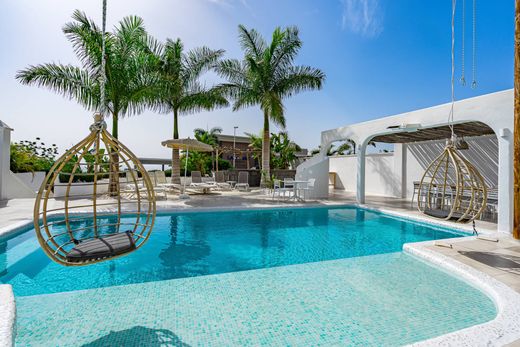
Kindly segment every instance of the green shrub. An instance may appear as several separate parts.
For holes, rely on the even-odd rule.
[[[10,170],[16,173],[23,172],[30,172],[43,171],[48,172],[54,163],[57,152],[58,154],[57,146],[54,144],[48,148],[38,137],[33,141],[29,141],[25,140],[18,142],[11,143],[10,148]]]

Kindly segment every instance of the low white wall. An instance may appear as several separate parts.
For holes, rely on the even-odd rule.
[[[373,195],[400,197],[400,175],[394,171],[394,157],[393,153],[384,153],[380,154],[366,154],[366,194]],[[329,172],[336,172],[336,189],[342,189],[351,192],[356,192],[357,168],[357,156],[352,155],[346,156],[331,156],[329,159]]]
[[[403,180],[401,173],[403,167],[396,156],[400,155],[399,145],[395,145],[396,153],[366,154],[366,194],[384,196],[401,197],[402,184],[405,184],[406,198],[411,199],[413,192],[413,182],[420,180],[426,168],[444,149],[445,141],[430,141],[405,145],[406,164],[404,168],[405,176]],[[469,145],[469,150],[458,151],[459,153],[475,165],[483,176],[488,187],[496,187],[498,183],[498,141],[496,136],[492,135],[466,139]],[[329,158],[329,172],[336,172],[336,188],[356,193],[357,167],[357,156],[353,155],[347,156],[333,156]]]
[[[296,180],[308,180],[312,178],[315,179],[314,189],[310,194],[310,198],[328,198],[329,182],[328,178],[329,166],[329,157],[323,156],[319,154],[301,164],[297,167],[295,176]]]
[[[80,182],[76,183],[72,183],[69,193],[69,197],[72,198],[76,197],[87,198],[93,195],[93,183],[87,183]],[[65,197],[66,192],[68,185],[67,183],[55,183],[54,188],[54,198],[60,198]],[[96,191],[96,195],[104,194],[108,192],[109,180],[101,180],[97,186]]]
[[[35,173],[30,172],[14,173],[15,176],[19,178],[22,182],[34,191],[37,192],[40,188],[43,181],[45,179],[46,173],[42,171],[43,172],[33,172]]]
[[[15,174],[9,171],[3,178],[4,182],[6,183],[4,189],[3,194],[4,194],[2,198],[5,199],[30,198],[34,198],[37,193],[28,186],[19,178]]]

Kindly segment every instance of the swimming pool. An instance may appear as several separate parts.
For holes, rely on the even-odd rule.
[[[461,236],[457,232],[413,223],[355,207],[311,208],[158,214],[153,235],[142,249],[126,257],[82,268],[66,268],[50,262],[40,249],[32,230],[0,242],[0,283],[12,283],[17,303],[17,344],[24,345],[127,345],[144,340],[149,344],[166,341],[174,345],[299,345],[304,344],[397,345],[417,341],[488,321],[495,317],[496,310],[491,300],[474,288],[401,252],[403,243]]]

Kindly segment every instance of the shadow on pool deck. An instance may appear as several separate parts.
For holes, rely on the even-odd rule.
[[[190,347],[190,345],[183,342],[179,337],[169,330],[163,329],[153,329],[140,326],[136,326],[129,329],[118,331],[112,331],[108,334],[98,339],[86,344],[82,345],[82,347],[100,347],[123,346],[127,347],[136,346],[152,346]]]
[[[518,256],[494,253],[495,252],[470,251],[458,251],[460,254],[484,264],[491,267],[514,273],[520,274],[520,257]]]

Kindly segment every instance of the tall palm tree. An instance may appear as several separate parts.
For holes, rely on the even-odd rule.
[[[239,40],[245,55],[242,61],[234,59],[226,60],[219,63],[216,71],[228,81],[219,87],[225,94],[234,100],[233,109],[234,111],[247,107],[259,105],[263,113],[264,124],[263,129],[262,161],[263,181],[270,176],[270,120],[285,128],[284,106],[283,99],[305,90],[321,89],[325,76],[321,70],[307,66],[295,66],[293,63],[302,45],[297,27],[289,27],[284,29],[276,28],[273,33],[271,41],[268,45],[258,32],[253,29],[249,30],[240,24],[239,29]]]
[[[105,71],[105,96],[106,104],[103,108],[112,115],[112,135],[118,138],[118,122],[120,117],[138,114],[144,110],[146,101],[149,100],[155,79],[151,72],[155,62],[155,56],[149,53],[157,48],[154,40],[150,38],[145,29],[141,18],[134,16],[130,16],[122,19],[114,31],[105,33],[105,56],[106,60]],[[100,110],[100,94],[102,47],[102,33],[99,27],[81,11],[76,10],[73,14],[73,21],[65,24],[62,30],[70,42],[82,66],[65,65],[56,63],[49,63],[31,66],[18,72],[16,77],[22,84],[46,87],[64,96],[75,100],[89,110]]]
[[[196,48],[186,52],[180,39],[175,41],[168,39],[156,57],[160,60],[158,71],[160,77],[152,107],[163,113],[173,114],[173,138],[179,138],[178,121],[178,115],[198,112],[202,110],[210,110],[228,105],[226,98],[221,95],[219,91],[213,88],[206,88],[198,81],[201,75],[211,69],[223,54],[224,50],[212,50],[206,47]],[[172,183],[180,183],[180,159],[179,150],[172,149]]]

